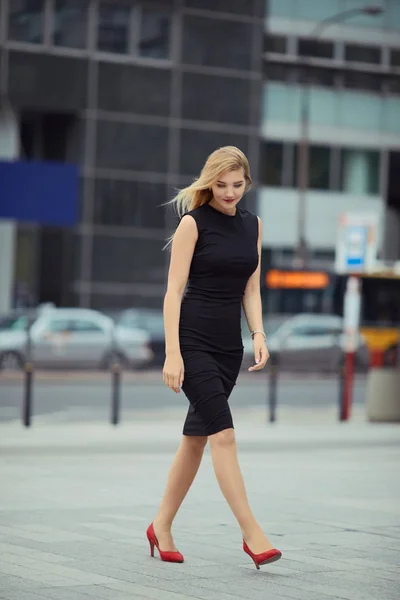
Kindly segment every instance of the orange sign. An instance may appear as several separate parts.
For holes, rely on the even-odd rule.
[[[275,289],[279,288],[284,289],[290,288],[293,289],[299,289],[303,288],[310,289],[323,289],[327,287],[329,283],[329,278],[327,274],[323,272],[290,271],[289,271],[272,270],[266,273],[266,284],[268,288]]]

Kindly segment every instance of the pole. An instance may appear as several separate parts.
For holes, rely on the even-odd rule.
[[[115,362],[112,366],[111,372],[112,374],[112,393],[111,416],[111,423],[116,426],[119,422],[120,404],[120,398],[121,370],[119,362]]]
[[[307,263],[306,221],[306,199],[309,180],[309,108],[310,91],[309,84],[307,81],[303,87],[301,97],[301,129],[299,146],[298,167],[297,175],[298,185],[298,212],[297,235],[297,245],[295,263],[296,268],[305,268]]]
[[[351,413],[353,392],[354,376],[355,356],[355,352],[346,352],[345,356],[344,373],[344,381],[342,406],[341,410],[340,419],[342,421],[346,421],[350,419]]]
[[[274,357],[271,357],[269,372],[269,395],[268,399],[269,405],[269,422],[272,423],[276,421],[277,390],[279,360],[278,356]]]
[[[22,416],[24,427],[31,427],[32,406],[33,378],[32,349],[32,341],[31,337],[30,326],[28,326],[27,335],[24,369],[24,394]]]
[[[359,329],[361,301],[360,284],[360,279],[354,276],[350,276],[347,281],[346,291],[344,301],[344,321],[345,343],[344,378],[343,385],[342,404],[340,414],[340,420],[345,421],[349,420],[351,413],[354,380],[355,354],[359,341]]]

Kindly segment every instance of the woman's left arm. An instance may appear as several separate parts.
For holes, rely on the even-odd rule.
[[[258,250],[258,264],[257,268],[248,280],[245,290],[242,302],[243,307],[250,332],[257,332],[253,334],[253,344],[255,360],[255,365],[249,368],[249,371],[261,370],[266,364],[269,357],[269,353],[266,345],[262,315],[262,307],[260,287],[261,256],[262,244],[262,224],[261,220],[258,216],[258,240],[257,244]]]

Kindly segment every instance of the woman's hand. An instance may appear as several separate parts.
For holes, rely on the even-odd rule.
[[[256,364],[248,369],[250,371],[255,371],[260,370],[264,368],[270,355],[265,342],[263,334],[258,333],[254,333],[253,343],[255,362]]]
[[[182,357],[179,351],[178,353],[170,354],[166,355],[166,359],[164,364],[163,373],[163,380],[166,385],[171,389],[177,393],[180,393],[180,387],[182,386],[184,379],[184,365]]]

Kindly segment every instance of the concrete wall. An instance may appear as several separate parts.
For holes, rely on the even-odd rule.
[[[342,212],[372,213],[378,216],[382,230],[384,209],[383,200],[378,196],[354,196],[342,193],[309,191],[307,195],[306,210],[306,230],[307,240],[311,247],[317,249],[335,249],[339,217]],[[295,247],[297,239],[298,193],[296,189],[265,187],[259,190],[258,199],[258,213],[263,222],[263,247]],[[378,243],[381,244],[382,234],[380,230]]]

